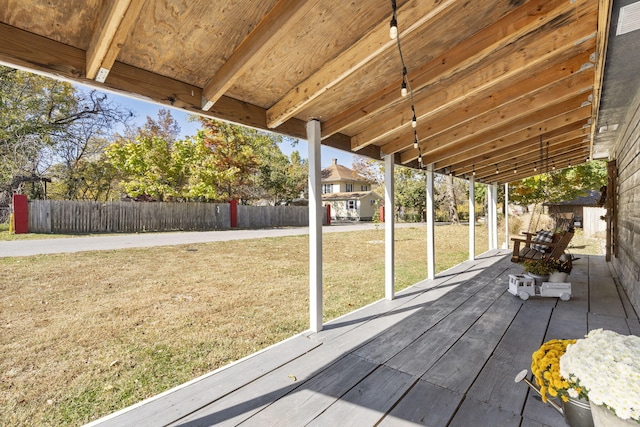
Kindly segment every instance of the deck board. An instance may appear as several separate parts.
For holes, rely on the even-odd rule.
[[[580,338],[593,328],[602,327],[624,333],[639,334],[640,321],[602,257],[579,256],[571,275],[572,297],[569,301],[536,297],[523,301],[507,292],[509,274],[521,273],[521,266],[510,263],[507,251],[496,251],[455,267],[432,280],[425,280],[402,292],[392,301],[383,300],[330,322],[320,333],[307,332],[239,362],[95,423],[102,426],[170,425],[175,426],[238,425],[248,426],[357,425],[401,426],[405,425],[470,426],[565,427],[562,416],[539,399],[525,384],[513,382],[517,372],[530,367],[532,353],[544,341],[555,338]]]

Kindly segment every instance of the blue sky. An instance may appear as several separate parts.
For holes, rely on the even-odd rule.
[[[133,111],[135,115],[134,122],[134,126],[142,126],[146,121],[147,116],[156,119],[159,109],[170,109],[173,116],[179,124],[181,128],[181,136],[183,137],[195,135],[199,127],[197,121],[188,121],[191,115],[179,109],[175,109],[168,106],[153,103],[125,96],[108,91],[108,95],[111,100]],[[351,167],[354,155],[343,151],[323,146],[321,154],[323,168],[329,166],[334,158],[338,159],[338,163],[347,167]],[[285,142],[280,146],[282,152],[287,155],[290,155],[292,151],[297,150],[305,158],[307,158],[307,144],[305,140],[301,140],[294,148],[289,143]]]

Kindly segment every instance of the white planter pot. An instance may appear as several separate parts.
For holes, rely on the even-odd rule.
[[[548,280],[549,282],[558,283],[562,283],[566,282],[569,274],[567,273],[555,271],[555,272],[551,273]]]
[[[590,402],[591,410],[593,419],[594,427],[638,427],[639,424],[635,421],[630,419],[625,420],[618,417],[605,407],[604,406],[596,405]]]

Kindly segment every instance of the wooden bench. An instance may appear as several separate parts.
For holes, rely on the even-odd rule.
[[[523,262],[529,260],[541,259],[542,257],[559,259],[564,253],[574,234],[574,229],[569,229],[561,233],[560,237],[551,242],[537,242],[534,240],[537,234],[535,233],[523,233],[526,237],[525,239],[513,238],[511,239],[514,243],[513,255],[511,261],[517,263]],[[547,246],[547,251],[540,251],[533,248],[531,244],[537,244],[535,243]]]

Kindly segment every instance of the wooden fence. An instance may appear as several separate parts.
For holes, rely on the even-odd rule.
[[[192,203],[105,202],[34,200],[29,202],[28,212],[29,232],[38,233],[124,233],[152,231],[199,231],[223,229],[230,229],[230,204]],[[298,226],[308,226],[308,208],[297,206],[249,206],[239,205],[237,223],[239,228],[249,229],[275,227]]]
[[[585,237],[598,238],[606,238],[606,221],[600,218],[606,214],[606,209],[598,207],[583,207],[583,228]]]

